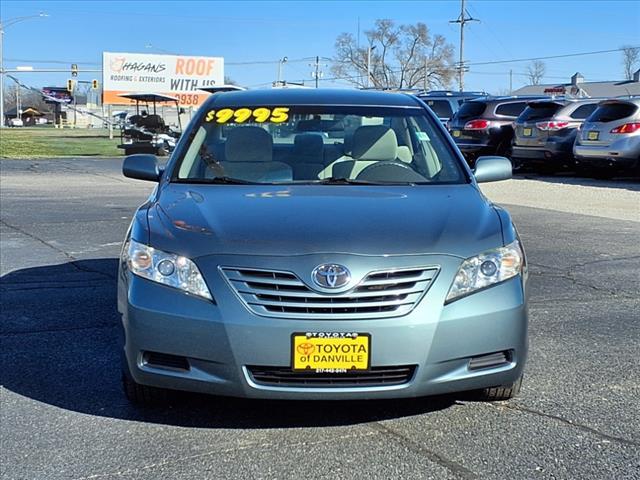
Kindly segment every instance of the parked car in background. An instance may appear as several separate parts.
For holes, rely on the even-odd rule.
[[[549,98],[544,96],[532,97],[510,97],[486,97],[474,99],[464,102],[450,121],[448,127],[453,138],[469,164],[473,166],[477,158],[482,155],[497,155],[511,157],[511,146],[514,134],[513,124],[516,119],[524,110],[529,102],[534,99]]]
[[[597,108],[585,121],[575,141],[573,151],[578,167],[588,170],[596,176],[601,177],[609,177],[620,171],[640,168],[640,98],[613,99],[600,102]]]
[[[522,167],[531,167],[535,170],[545,173],[553,173],[560,170],[573,168],[575,164],[573,156],[573,146],[579,128],[587,117],[597,108],[599,99],[555,99],[532,101],[517,119],[514,125],[515,134],[512,149],[512,162]]]
[[[475,98],[486,96],[486,92],[465,92],[443,91],[431,91],[427,93],[421,93],[417,95],[420,99],[424,101],[427,105],[443,123],[449,121],[453,115],[457,112],[462,104],[466,101]]]

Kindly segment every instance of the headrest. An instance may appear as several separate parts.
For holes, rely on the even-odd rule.
[[[355,131],[353,136],[352,153],[352,158],[359,160],[382,161],[392,161],[397,159],[397,139],[394,131],[390,128],[384,125],[359,126]]]
[[[294,147],[295,151],[299,154],[310,155],[322,155],[324,147],[324,144],[322,136],[318,134],[299,134],[295,136],[294,143]]]
[[[273,141],[271,135],[265,130],[259,127],[253,126],[243,126],[234,128],[228,134],[225,144],[225,157],[227,162],[268,162],[272,161],[272,153]]]

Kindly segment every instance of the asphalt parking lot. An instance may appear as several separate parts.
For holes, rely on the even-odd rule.
[[[389,402],[276,402],[250,401],[181,394],[168,406],[144,412],[129,405],[120,389],[115,292],[116,257],[132,214],[154,185],[122,178],[119,159],[1,161],[2,307],[0,314],[0,454],[3,479],[289,478],[578,479],[640,479],[640,369],[638,359],[640,340],[640,249],[640,181],[605,182],[538,178],[513,180],[485,187],[488,196],[508,206],[520,229],[531,264],[530,353],[522,394],[509,403],[480,403],[458,398],[431,398]]]

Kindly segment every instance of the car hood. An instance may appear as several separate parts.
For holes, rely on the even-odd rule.
[[[220,185],[174,184],[163,185],[158,201],[150,205],[148,212],[150,243],[153,247],[193,258],[213,254],[266,255],[288,256],[321,253],[343,253],[365,255],[451,254],[465,258],[487,249],[502,245],[502,231],[499,217],[492,206],[473,185],[395,186],[304,185],[294,186]]]

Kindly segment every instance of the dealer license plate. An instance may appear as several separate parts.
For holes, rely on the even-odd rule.
[[[598,140],[599,136],[599,131],[589,131],[587,134],[587,139],[590,140]]]
[[[461,133],[459,130],[456,130],[452,131],[453,138],[454,137],[460,137]]]
[[[532,136],[532,128],[524,128],[523,131],[523,136],[527,136],[528,137]]]
[[[370,369],[371,339],[370,334],[364,333],[338,332],[308,332],[304,333],[293,333],[292,338],[292,370],[297,371],[307,371],[311,370],[317,373],[345,373],[349,371],[361,371]]]

